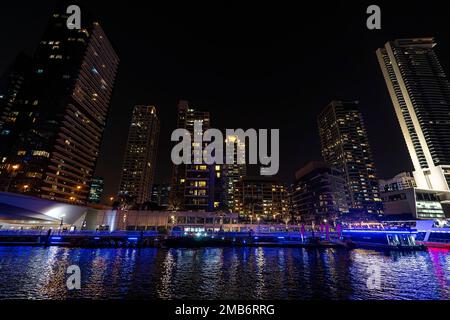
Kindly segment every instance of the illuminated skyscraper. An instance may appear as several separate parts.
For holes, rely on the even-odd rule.
[[[410,155],[415,169],[414,176],[418,188],[439,191],[450,191],[450,86],[449,81],[439,61],[434,49],[436,44],[433,38],[415,38],[413,39],[400,39],[388,42],[384,47],[377,50],[377,55],[400,125]]]
[[[69,30],[66,25],[67,20],[66,7],[61,6],[52,13],[50,21],[34,55],[31,74],[25,81],[10,109],[10,118],[3,138],[13,141],[11,148],[0,156],[3,161],[0,179],[10,192],[23,192],[40,196],[47,199],[80,204],[86,203],[89,193],[89,187],[98,156],[119,61],[118,57],[98,22],[89,19],[88,14],[84,11],[81,29]]]
[[[333,101],[318,115],[318,124],[323,156],[324,160],[330,165],[340,170],[347,183],[349,202],[350,208],[356,210],[362,210],[369,213],[380,213],[382,210],[381,200],[379,196],[378,182],[376,178],[376,172],[362,115],[359,110],[359,102],[355,101]]]
[[[226,203],[229,210],[231,211],[235,210],[235,203],[234,199],[235,195],[235,190],[237,185],[242,178],[246,176],[246,164],[238,164],[237,157],[238,152],[243,152],[245,155],[245,142],[239,141],[237,136],[227,136],[225,143],[227,144],[231,142],[235,144],[234,160],[233,164],[223,164],[223,170],[225,189]]]
[[[152,187],[154,179],[160,125],[159,120],[156,114],[156,108],[153,106],[147,106],[139,105],[134,107],[128,138],[122,172],[119,195],[129,202],[140,204],[151,200]]]
[[[11,131],[14,127],[14,123],[16,119],[17,110],[14,106],[17,96],[23,87],[25,79],[29,77],[32,67],[32,58],[22,53],[16,57],[14,62],[11,66],[0,79],[0,155],[6,155],[12,147],[14,140],[14,135]],[[3,166],[7,159],[0,159],[0,168]]]
[[[215,193],[214,189],[215,179],[215,167],[211,165],[201,164],[183,164],[179,165],[174,165],[173,170],[172,180],[169,203],[169,208],[173,210],[183,209],[188,210],[212,211],[215,207],[214,203]],[[195,109],[189,106],[189,102],[181,100],[178,105],[178,111],[177,128],[183,129],[187,129],[193,138],[194,132],[194,121],[201,121],[203,126],[203,130],[210,129],[210,116],[209,112]],[[194,140],[192,137],[192,150],[194,150]]]

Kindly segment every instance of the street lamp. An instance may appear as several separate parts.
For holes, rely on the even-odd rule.
[[[288,230],[288,224],[290,220],[287,216],[284,221],[285,221],[285,226],[287,232]]]
[[[8,184],[5,191],[9,191],[11,183],[16,174],[16,169],[17,171],[20,167],[19,163],[11,166],[12,171],[9,178]]]
[[[74,193],[77,197],[81,197],[81,193],[80,192],[82,188],[82,187],[81,185],[77,185],[76,187],[76,191],[75,189]],[[76,200],[76,198],[73,199]]]
[[[169,218],[171,218],[172,229],[171,227],[172,230],[171,231],[173,232],[174,227],[176,219],[177,218],[173,215]]]

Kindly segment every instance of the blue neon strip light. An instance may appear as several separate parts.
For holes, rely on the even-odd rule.
[[[390,231],[384,230],[386,231],[380,230],[344,230],[341,232],[346,233],[379,233],[386,234],[384,233],[402,234],[414,234],[418,232],[416,231]]]
[[[433,231],[425,230],[418,230],[418,232],[424,232],[439,233],[450,233],[450,231],[443,231],[431,230]]]
[[[136,241],[139,239],[136,237],[128,237],[128,240],[132,241]]]
[[[58,236],[57,236],[53,236],[52,235],[51,240],[60,240],[63,238]]]

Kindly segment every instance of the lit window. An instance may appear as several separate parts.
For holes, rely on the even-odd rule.
[[[50,155],[49,152],[46,151],[36,150],[34,151],[33,152],[33,156],[38,156],[45,157],[49,158]]]
[[[199,187],[206,187],[206,181],[199,181],[198,184]]]

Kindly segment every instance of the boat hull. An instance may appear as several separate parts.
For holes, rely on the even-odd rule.
[[[417,242],[417,243],[422,245],[428,248],[436,248],[449,249],[450,251],[450,243],[446,243],[432,242]]]

